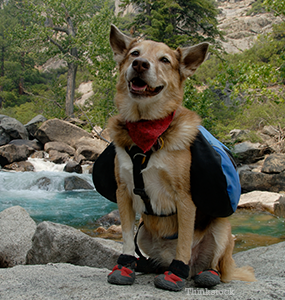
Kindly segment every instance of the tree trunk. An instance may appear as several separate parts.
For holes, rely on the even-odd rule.
[[[75,83],[77,68],[77,63],[73,62],[72,62],[68,64],[67,84],[66,98],[65,107],[66,115],[68,116],[72,116],[74,111],[74,103],[75,87]]]

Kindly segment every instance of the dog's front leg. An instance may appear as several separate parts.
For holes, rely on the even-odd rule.
[[[188,265],[191,257],[191,249],[193,240],[194,232],[195,217],[196,213],[196,207],[192,200],[191,196],[185,193],[184,194],[177,203],[177,208],[178,230],[178,238],[176,252],[176,260],[182,261],[184,264]]]
[[[123,239],[123,254],[120,255],[117,262],[118,264],[114,267],[112,272],[108,276],[108,282],[113,284],[126,285],[130,285],[134,283],[135,277],[136,257],[134,256],[135,252],[134,235],[135,212],[132,206],[132,200],[127,188],[125,184],[119,182],[118,188],[116,193],[121,222]]]
[[[195,217],[196,213],[196,207],[194,204],[190,195],[186,193],[181,193],[177,202],[178,237],[175,260],[173,260],[168,269],[165,273],[160,275],[156,277],[154,282],[157,287],[169,290],[178,291],[182,290],[186,283],[186,279],[189,275],[189,263],[191,256],[191,249],[193,240],[194,232]]]
[[[134,233],[135,216],[135,212],[132,205],[132,199],[129,193],[125,184],[120,184],[117,190],[117,201],[120,215],[122,231],[123,239],[123,254],[132,256],[135,254]]]

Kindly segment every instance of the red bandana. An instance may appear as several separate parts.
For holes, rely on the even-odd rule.
[[[143,150],[144,153],[150,150],[152,146],[156,143],[159,137],[166,131],[173,119],[175,112],[172,113],[165,118],[157,120],[141,120],[137,122],[126,122],[126,126],[129,134],[131,138],[136,145]]]

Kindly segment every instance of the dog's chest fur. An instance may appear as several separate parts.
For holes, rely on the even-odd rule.
[[[176,205],[178,190],[184,190],[189,193],[190,181],[190,165],[191,161],[190,144],[195,139],[198,129],[200,118],[194,113],[181,107],[176,112],[175,117],[167,131],[162,136],[165,146],[161,149],[152,153],[146,168],[142,172],[146,192],[150,199],[154,213],[158,215],[163,214],[170,214],[176,212]],[[112,137],[116,146],[118,166],[120,180],[126,184],[127,190],[131,196],[133,201],[133,207],[136,212],[141,213],[145,212],[145,206],[141,198],[133,193],[134,186],[133,181],[133,165],[131,160],[125,149],[133,144],[128,135],[127,131],[124,127],[124,122],[118,117],[114,117],[110,124],[110,128],[112,133]]]

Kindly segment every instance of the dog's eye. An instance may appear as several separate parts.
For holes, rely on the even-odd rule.
[[[170,62],[166,57],[162,57],[160,60],[161,62],[166,63],[170,63]]]
[[[139,51],[135,50],[136,51],[131,52],[131,55],[135,57],[139,56],[140,52],[139,54]]]

